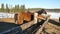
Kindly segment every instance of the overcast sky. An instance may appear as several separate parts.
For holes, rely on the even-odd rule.
[[[25,5],[27,9],[28,8],[60,8],[60,0],[0,0],[0,6],[1,8],[1,4],[4,3],[5,6],[6,2],[11,8],[11,4],[13,7],[15,5],[19,5],[17,4],[21,5]]]

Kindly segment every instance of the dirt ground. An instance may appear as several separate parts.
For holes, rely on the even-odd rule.
[[[45,27],[44,31],[42,31],[42,34],[60,34],[60,26],[55,25],[48,22]]]
[[[14,18],[0,18],[0,22],[4,22],[15,23],[14,20]]]
[[[42,31],[42,34],[60,34],[60,26],[55,25],[48,22],[45,27],[44,31]],[[1,21],[6,22],[15,23],[13,18],[0,18],[0,23]],[[57,21],[57,20],[56,19],[56,21]]]

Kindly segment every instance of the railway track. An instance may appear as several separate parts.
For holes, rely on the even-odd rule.
[[[8,24],[10,26],[10,29],[7,30],[7,29],[6,29],[6,31],[3,32],[2,30],[0,30],[0,33],[6,33],[6,34],[40,34],[43,29],[46,23],[47,24],[49,21],[50,23],[60,26],[60,23],[58,23],[55,21],[50,19],[48,17],[47,20],[42,20],[41,22],[38,22],[37,24],[27,23],[30,24],[29,26],[26,27],[26,26],[24,30],[22,30],[22,28],[24,26],[20,25],[19,27],[17,24],[15,27],[13,24],[11,25]],[[7,24],[5,22],[4,24],[6,27],[5,28],[7,28],[8,27]],[[0,25],[0,26],[3,26],[3,25]],[[13,28],[11,27],[13,25]],[[23,25],[25,26],[24,24]],[[0,28],[2,28],[0,27]],[[1,24],[1,23],[0,23]],[[56,24],[57,23],[57,24]],[[27,24],[26,24],[27,25]],[[22,26],[22,27],[21,27]],[[2,31],[2,32],[1,31]]]
[[[40,22],[39,23],[35,24],[28,28],[23,31],[23,34],[37,34],[38,32],[40,33],[43,29],[45,25],[48,22],[49,18],[47,18],[47,20],[43,20]],[[40,30],[39,29],[40,29]],[[39,31],[38,30],[39,30]]]
[[[42,25],[44,21],[44,19],[40,24],[40,22],[36,24],[35,24],[28,28],[23,31],[24,34],[32,34],[36,32],[40,27]]]
[[[50,22],[51,23],[59,26],[60,25],[56,24],[57,22],[53,20],[49,19],[45,20],[43,20],[40,22],[31,26],[26,29],[22,31],[22,34],[40,34],[42,31],[46,23],[47,25],[47,22]],[[53,22],[54,22],[55,23],[53,23]]]
[[[60,22],[57,22],[51,19],[48,20],[50,21],[47,21],[55,25],[60,26]]]

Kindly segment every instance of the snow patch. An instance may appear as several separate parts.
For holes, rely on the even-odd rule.
[[[1,13],[0,11],[0,18],[14,18],[14,14],[6,13]]]

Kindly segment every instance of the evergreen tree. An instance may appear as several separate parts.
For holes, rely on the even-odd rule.
[[[20,10],[21,12],[25,12],[25,5],[21,5]]]
[[[29,7],[27,11],[30,12],[30,11]]]
[[[6,12],[10,13],[9,12],[8,3],[7,5],[6,3]]]
[[[2,2],[1,7],[1,12],[4,12],[4,4]]]
[[[19,5],[15,5],[15,12],[18,12],[19,10]]]

